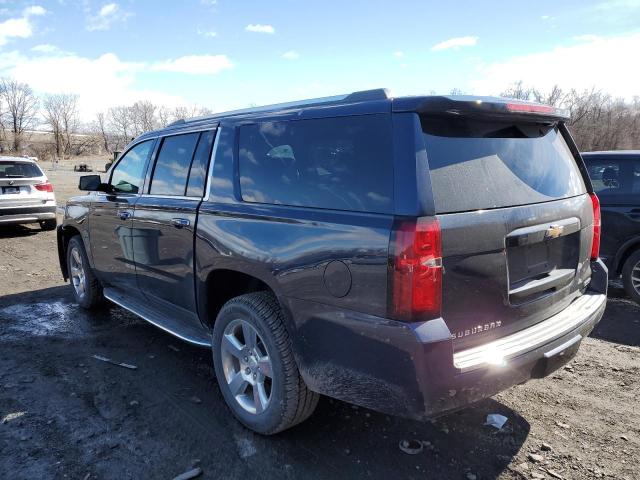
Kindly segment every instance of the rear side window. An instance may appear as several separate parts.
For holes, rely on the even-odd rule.
[[[625,196],[636,196],[640,193],[640,158],[608,156],[602,155],[584,155],[584,159],[587,166],[594,190],[602,198],[612,197],[619,198]],[[635,202],[637,203],[637,196]]]
[[[251,202],[381,213],[391,213],[393,193],[391,128],[389,115],[377,114],[372,115],[278,122],[268,122],[242,126],[239,135],[239,165],[242,199]]]
[[[191,166],[186,195],[197,197],[203,196],[208,165],[214,140],[215,132],[213,131],[202,132]]]
[[[151,181],[150,194],[159,195],[184,196],[190,167],[199,137],[199,133],[186,134],[171,136],[164,138],[159,152],[157,158]]]
[[[30,162],[10,161],[0,161],[0,178],[25,178],[40,177],[44,175],[38,166]]]
[[[422,124],[437,214],[514,206],[556,200],[583,194],[586,190],[580,171],[567,144],[556,125],[518,124],[465,119],[445,119],[423,117]]]

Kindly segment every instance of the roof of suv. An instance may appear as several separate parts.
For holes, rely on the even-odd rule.
[[[529,117],[533,116],[546,121],[566,120],[568,116],[566,111],[542,104],[498,97],[468,96],[439,96],[435,95],[425,96],[392,97],[389,91],[383,88],[354,92],[349,94],[283,103],[223,112],[201,117],[178,120],[159,130],[148,132],[138,137],[137,141],[150,137],[206,128],[227,120],[245,121],[268,117],[276,117],[281,120],[287,120],[293,117],[303,118],[307,111],[322,111],[328,115],[331,111],[336,115],[392,112],[417,112],[458,115],[465,114],[524,116]]]
[[[581,155],[586,156],[627,156],[640,156],[640,150],[611,150],[607,151],[601,151],[581,152]]]
[[[34,160],[30,158],[20,157],[4,156],[0,156],[0,161],[15,161],[28,162],[36,164],[38,163]]]

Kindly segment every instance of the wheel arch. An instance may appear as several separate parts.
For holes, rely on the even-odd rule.
[[[59,261],[61,270],[65,281],[69,280],[69,275],[67,265],[67,254],[68,244],[71,238],[77,235],[82,238],[79,230],[73,226],[67,225],[60,225],[57,229],[57,241]]]
[[[616,275],[620,275],[622,273],[622,269],[626,261],[636,250],[640,250],[640,235],[626,241],[618,250],[616,254],[614,262],[613,269]]]

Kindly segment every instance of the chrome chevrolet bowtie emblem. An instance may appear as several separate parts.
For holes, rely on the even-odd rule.
[[[564,230],[564,226],[560,225],[551,225],[547,230],[545,233],[545,237],[548,238],[556,238],[562,235]]]

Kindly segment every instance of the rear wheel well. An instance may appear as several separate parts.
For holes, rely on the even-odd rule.
[[[632,255],[638,250],[640,250],[640,238],[630,244],[626,246],[624,251],[620,256],[615,268],[616,275],[622,274],[623,267],[628,258]]]
[[[206,320],[209,326],[212,327],[221,308],[226,302],[235,297],[248,293],[263,291],[274,293],[272,289],[263,281],[253,276],[237,271],[223,269],[212,272],[208,277],[206,283]]]

